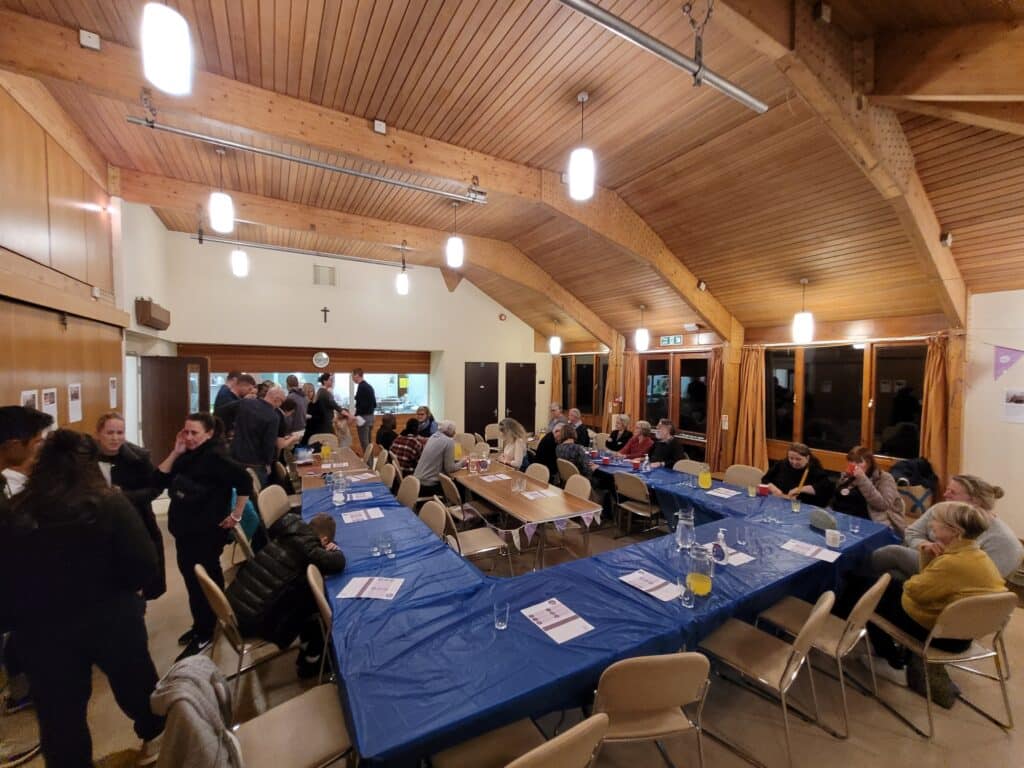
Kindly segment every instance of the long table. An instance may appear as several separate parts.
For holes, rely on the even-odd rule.
[[[676,601],[663,603],[621,582],[618,578],[639,568],[674,581],[682,566],[671,537],[663,537],[509,579],[485,576],[437,538],[412,512],[398,504],[382,484],[370,481],[353,486],[355,492],[371,492],[371,498],[334,506],[327,488],[303,493],[303,516],[326,512],[338,520],[338,542],[348,561],[346,572],[327,578],[328,597],[335,612],[330,643],[338,664],[340,689],[356,747],[364,761],[372,765],[415,765],[418,758],[515,720],[581,704],[592,694],[602,670],[621,658],[691,648],[730,616],[750,617],[787,593],[811,599],[836,584],[837,574],[891,539],[885,527],[866,521],[858,535],[848,535],[838,562],[830,564],[781,549],[788,538],[820,544],[820,536],[800,521],[777,527],[739,516],[697,527],[698,542],[710,542],[722,526],[733,546],[737,524],[747,527],[759,559],[740,567],[716,568],[712,594],[687,610]],[[522,617],[522,608],[556,597],[594,626],[594,630],[560,646]],[[338,599],[337,595],[352,577],[376,575],[406,579],[394,600]],[[393,537],[396,558],[372,557],[370,543],[383,532]],[[342,512],[379,506],[384,517],[348,524],[342,522]],[[507,630],[498,632],[493,625],[493,604],[508,601],[512,612]]]

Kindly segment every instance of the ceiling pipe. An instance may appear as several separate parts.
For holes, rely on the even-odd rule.
[[[699,74],[703,81],[717,90],[760,114],[768,112],[768,105],[730,81],[709,69],[700,67],[697,62],[617,16],[610,13],[589,0],[558,0],[564,5],[573,9],[614,33],[692,75]]]

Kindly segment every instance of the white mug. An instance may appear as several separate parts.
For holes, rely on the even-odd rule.
[[[826,544],[830,547],[838,547],[845,541],[846,536],[835,529],[826,529],[825,534]]]

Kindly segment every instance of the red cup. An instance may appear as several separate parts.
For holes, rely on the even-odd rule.
[[[589,453],[590,458],[597,458],[599,454],[597,450],[590,450]]]
[[[768,496],[770,493],[769,484],[759,484],[757,490],[757,496]]]
[[[607,456],[604,456],[601,461],[602,465],[610,465],[611,463],[611,458]]]
[[[635,470],[639,470],[642,464],[641,460],[637,459],[633,459],[632,462],[632,469]]]

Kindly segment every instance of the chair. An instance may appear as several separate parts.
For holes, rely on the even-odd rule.
[[[582,499],[589,501],[591,498],[592,487],[589,479],[584,475],[577,473],[566,480],[564,487],[565,492]]]
[[[702,650],[779,697],[783,715],[786,748],[789,766],[793,766],[791,739],[788,715],[787,694],[805,663],[812,644],[818,637],[834,603],[834,594],[827,590],[818,600],[808,618],[791,644],[742,621],[731,618],[700,643]],[[818,720],[817,703],[812,669],[807,667],[814,707],[814,719]]]
[[[506,541],[491,528],[487,526],[466,531],[458,531],[453,518],[441,501],[436,498],[425,503],[421,509],[420,519],[444,541],[454,548],[463,558],[468,559],[481,555],[505,556],[508,564],[510,576],[515,576],[510,551]]]
[[[475,443],[472,451],[485,457],[489,457],[491,450],[491,446],[484,441],[479,441]]]
[[[250,561],[254,559],[255,555],[250,542],[244,531],[240,525],[236,525],[231,529],[234,540],[234,545],[242,551],[243,556],[245,561]]]
[[[461,447],[462,453],[464,458],[468,457],[470,453],[474,452],[477,440],[474,435],[467,433],[458,433],[455,437],[455,442]]]
[[[500,428],[498,423],[486,424],[483,437],[485,442],[495,441],[498,447],[501,448],[501,441]]]
[[[591,765],[598,748],[608,728],[609,717],[603,713],[594,715],[547,742],[533,720],[524,719],[487,733],[432,756],[429,761],[434,768],[463,768],[467,766],[478,768],[586,768]]]
[[[632,523],[632,516],[637,515],[648,518],[651,522],[651,526],[647,530],[652,529],[655,516],[659,513],[659,509],[653,502],[647,485],[639,476],[623,472],[614,474],[614,479],[616,495],[616,506],[620,514],[619,524],[621,529],[621,516],[624,512],[627,516],[626,534],[630,534]]]
[[[813,647],[836,662],[843,709],[843,732],[836,734],[842,738],[849,738],[849,716],[846,693],[844,660],[863,639],[868,646],[866,625],[877,606],[891,579],[890,574],[883,574],[867,592],[858,600],[846,620],[830,614],[826,618],[819,636],[813,640]],[[760,614],[755,622],[755,627],[765,621],[794,637],[798,634],[813,610],[814,606],[796,597],[788,596]],[[875,696],[878,697],[877,683],[869,649],[867,658]]]
[[[538,482],[542,482],[546,484],[550,483],[550,471],[546,465],[539,463],[531,463],[526,467],[525,474],[532,479]]]
[[[420,489],[420,480],[413,475],[410,475],[403,478],[399,486],[399,489],[395,496],[397,501],[410,509],[415,509]]]
[[[265,527],[268,531],[284,514],[290,511],[291,507],[284,489],[276,485],[266,487],[258,494],[258,508]]]
[[[494,515],[494,511],[489,508],[484,508],[479,502],[469,503],[464,503],[453,479],[449,476],[442,473],[439,478],[447,510],[459,523],[464,524],[474,517],[482,518]]]
[[[484,437],[478,433],[474,432],[473,435],[476,444],[483,443],[487,443]]]
[[[389,492],[394,493],[395,484],[397,477],[397,471],[395,465],[387,464],[381,468],[380,473],[383,484],[385,485]]]
[[[878,614],[872,614],[870,621],[908,650],[921,658],[925,665],[926,705],[928,720],[928,732],[923,732],[907,719],[893,711],[917,732],[931,739],[934,734],[930,684],[927,673],[928,665],[952,665],[964,671],[999,682],[1007,717],[1005,724],[960,695],[962,701],[977,712],[1004,729],[1013,728],[1013,718],[1003,669],[1006,661],[999,649],[1005,650],[1002,635],[1018,600],[1011,591],[966,597],[947,605],[940,614],[932,630],[923,642],[912,637]],[[952,639],[971,640],[972,644],[967,650],[960,652],[943,651],[931,646],[937,639]],[[990,675],[963,665],[990,658],[995,662],[996,675]],[[978,641],[992,634],[991,648]]]
[[[561,458],[557,458],[556,461],[559,475],[563,485],[568,479],[574,475],[580,474],[578,467],[571,461]]]
[[[727,484],[743,487],[756,486],[760,484],[766,470],[751,466],[740,464],[734,464],[726,469],[723,480]]]
[[[610,434],[606,432],[600,432],[595,434],[592,444],[597,450],[605,450]]]
[[[320,570],[311,563],[307,567],[307,580],[317,607],[323,635],[323,648],[320,669],[318,675],[318,682],[323,683],[326,660],[330,653],[330,634],[333,623],[333,610],[327,599],[324,579]]]
[[[674,471],[694,475],[698,475],[708,467],[705,463],[688,459],[682,459],[675,462],[672,468]]]
[[[234,540],[229,558],[230,565],[224,569],[224,579],[226,585],[230,584],[236,576],[241,566],[245,563],[253,560],[255,555],[250,542],[244,531],[239,524],[230,529]],[[241,549],[242,557],[241,561],[236,560],[236,551]]]
[[[380,445],[371,442],[364,450],[363,455],[363,460],[369,470],[373,471],[375,470],[376,458],[378,452],[382,450]]]
[[[704,765],[701,721],[703,707],[709,684],[710,663],[702,653],[682,653],[632,658],[614,663],[601,674],[595,698],[594,712],[608,714],[609,726],[602,743],[653,740],[668,765],[674,766],[660,742],[662,738],[695,729],[697,734],[699,765]],[[686,705],[697,703],[696,721],[691,721],[683,709]]]
[[[321,488],[325,486],[325,481],[323,477],[316,475],[306,475],[302,477],[302,485],[301,487],[303,492],[313,489]]]
[[[246,467],[246,471],[250,477],[253,489],[253,495],[257,497],[262,488],[262,484],[254,470],[250,467]]]
[[[248,665],[244,665],[244,658],[252,650],[267,644],[263,641],[243,637],[233,610],[226,596],[219,586],[211,579],[203,565],[195,564],[194,570],[203,592],[210,606],[217,618],[217,631],[228,641],[238,658],[235,672],[227,678],[234,680],[232,699],[237,702],[239,685],[242,673],[246,672],[291,650],[287,648],[262,657]],[[217,640],[216,636],[210,646],[211,657]]]
[[[318,433],[311,436],[308,441],[309,444],[319,443],[328,445],[332,451],[337,451],[339,448],[339,442],[337,436],[333,433]]]

